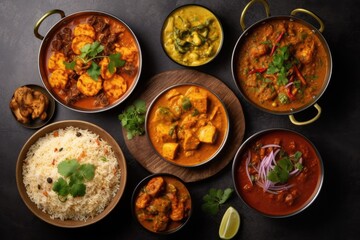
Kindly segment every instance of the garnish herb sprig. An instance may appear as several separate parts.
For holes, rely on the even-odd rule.
[[[122,114],[118,114],[118,118],[121,122],[122,126],[126,129],[127,133],[127,139],[131,139],[135,136],[143,135],[145,132],[144,126],[146,109],[146,104],[144,100],[139,99],[134,101],[134,103],[126,107]]]
[[[221,189],[219,189],[211,188],[207,194],[202,198],[204,202],[201,207],[204,212],[209,214],[211,215],[215,215],[217,214],[219,210],[221,205],[225,203],[231,196],[234,190],[230,188],[226,188],[225,190]]]
[[[97,81],[100,74],[100,68],[98,64],[93,61],[95,59],[108,57],[109,59],[108,69],[111,74],[115,72],[116,67],[121,67],[125,65],[125,60],[121,60],[121,55],[120,53],[110,54],[109,56],[101,55],[97,55],[104,51],[104,46],[99,43],[101,42],[96,41],[95,42],[84,45],[81,49],[81,54],[74,59],[73,61],[69,62],[64,62],[66,69],[73,70],[75,69],[76,61],[76,60],[80,59],[84,64],[86,64],[92,61],[91,65],[88,69],[87,72],[90,77],[94,80]]]
[[[68,159],[63,161],[58,164],[58,172],[64,177],[60,177],[54,184],[52,188],[58,195],[60,200],[66,201],[68,193],[74,197],[84,196],[86,192],[86,186],[84,183],[85,181],[89,181],[93,179],[95,174],[95,166],[91,164],[81,164],[75,159]],[[65,180],[69,178],[69,181]]]

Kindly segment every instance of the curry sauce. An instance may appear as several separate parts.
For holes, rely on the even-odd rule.
[[[280,19],[271,19],[256,26],[247,33],[244,37],[235,60],[235,70],[234,74],[243,94],[252,102],[262,108],[275,112],[284,112],[296,110],[313,102],[315,98],[321,94],[328,79],[329,65],[328,54],[325,48],[325,44],[321,41],[315,32],[300,22]]]
[[[221,147],[224,144],[228,131],[229,124],[226,110],[216,95],[204,88],[196,85],[179,85],[167,90],[158,97],[152,105],[147,116],[147,133],[150,140],[156,151],[164,158],[177,165],[186,166],[196,166],[208,161]]]
[[[128,90],[133,88],[135,81],[139,74],[140,56],[140,51],[135,38],[130,29],[123,23],[109,16],[101,15],[92,15],[88,14],[76,18],[68,22],[58,29],[49,41],[46,53],[46,65],[44,72],[46,83],[53,93],[66,105],[88,110],[100,109],[113,104],[126,94]]]

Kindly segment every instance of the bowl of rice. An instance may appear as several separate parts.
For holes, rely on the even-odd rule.
[[[110,213],[118,203],[124,192],[127,178],[127,168],[125,158],[121,149],[114,138],[102,128],[89,122],[74,120],[66,120],[50,124],[34,133],[25,143],[18,156],[16,167],[16,178],[18,190],[22,199],[31,212],[44,221],[56,226],[68,228],[75,228],[90,225],[102,219]]]

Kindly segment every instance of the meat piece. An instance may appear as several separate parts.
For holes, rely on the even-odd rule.
[[[165,182],[163,178],[161,177],[153,177],[148,183],[145,188],[145,192],[151,196],[153,197],[157,195],[163,190],[165,186]]]
[[[183,144],[183,148],[185,151],[189,150],[193,150],[197,149],[197,148],[200,143],[199,139],[195,136],[194,136],[190,130],[185,130],[185,132]]]
[[[35,91],[32,89],[25,86],[16,89],[13,97],[10,102],[10,108],[13,112],[17,120],[22,123],[28,123],[31,119],[35,119],[40,118],[41,120],[45,120],[47,116],[46,112],[49,104],[49,100],[44,94],[39,91]]]

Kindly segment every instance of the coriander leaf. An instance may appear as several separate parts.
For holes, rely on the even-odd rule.
[[[122,60],[121,58],[121,54],[119,53],[115,53],[117,54],[113,54],[109,55],[110,63],[109,61],[108,69],[111,74],[115,72],[115,68],[117,67],[121,67],[125,65],[125,60]]]
[[[146,113],[146,102],[144,100],[138,99],[134,101],[134,105],[136,108],[138,112],[138,113],[142,113],[142,114]]]
[[[295,164],[295,168],[299,170],[300,172],[303,168],[303,165],[302,164],[298,162],[298,163]]]
[[[278,182],[282,183],[286,183],[289,177],[289,172],[283,169],[277,165],[275,165],[274,169],[273,169],[268,173],[267,178],[269,180],[274,183],[278,183]]]
[[[82,164],[79,168],[78,170],[80,175],[82,175],[85,179],[89,181],[93,179],[95,174],[95,166],[91,164]]]
[[[294,160],[297,161],[301,158],[302,154],[302,152],[298,151],[296,151],[294,155]]]
[[[52,188],[52,190],[58,193],[58,195],[63,196],[64,196],[68,195],[69,191],[69,188],[67,183],[61,176],[54,184]]]
[[[100,73],[100,67],[94,62],[92,62],[90,67],[87,71],[88,74],[93,80],[98,81],[98,80]]]
[[[60,163],[59,163],[58,167],[58,171],[62,176],[67,177],[74,173],[79,166],[79,164],[76,159],[73,159],[69,160],[65,160]]]
[[[93,58],[97,56],[97,54],[98,54],[104,50],[104,46],[101,45],[100,42],[96,41],[94,42],[90,45],[89,51],[88,49],[87,54],[88,56],[89,54],[89,57]]]
[[[223,195],[219,203],[222,204],[226,202],[231,196],[234,190],[230,188],[228,188],[224,190]]]
[[[120,120],[122,125],[127,132],[127,139],[131,139],[135,136],[142,135],[145,133],[144,127],[143,125],[145,121],[146,105],[145,101],[141,100],[135,100],[133,104],[126,107],[126,108],[122,113],[118,115],[118,119]]]
[[[63,61],[64,64],[66,69],[69,70],[74,70],[76,63],[77,62],[73,61],[69,63],[65,61]]]
[[[288,158],[284,158],[280,159],[277,163],[279,166],[280,167],[284,170],[288,172],[292,171],[293,169],[293,165],[290,159]]]
[[[207,194],[203,196],[203,200],[204,202],[201,207],[203,211],[212,215],[216,215],[219,210],[221,205],[225,203],[230,197],[232,193],[234,190],[230,188],[226,188],[225,190],[221,189],[219,189],[211,188]]]
[[[103,157],[100,157],[100,160],[104,162],[108,162],[108,160],[105,156],[101,156]]]
[[[208,203],[204,203],[201,207],[203,211],[212,215],[216,215],[218,213],[219,209],[219,204],[216,202],[206,202]]]
[[[73,197],[84,196],[86,191],[86,187],[85,184],[81,183],[77,183],[71,186],[69,191],[70,193]]]

